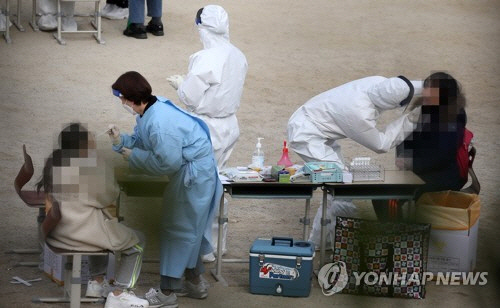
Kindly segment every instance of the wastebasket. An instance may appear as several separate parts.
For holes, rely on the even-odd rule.
[[[474,270],[476,263],[476,257],[478,230],[480,211],[481,206],[479,196],[475,194],[470,194],[453,191],[443,191],[423,194],[416,203],[416,218],[417,222],[432,224],[431,225],[427,270],[436,274],[439,272],[469,272]]]

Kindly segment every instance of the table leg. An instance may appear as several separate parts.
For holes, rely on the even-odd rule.
[[[223,231],[223,224],[227,221],[227,217],[224,216],[224,192],[221,197],[219,209],[218,230],[217,249],[216,260],[216,264],[215,273],[212,269],[212,273],[215,279],[222,282],[224,286],[228,285],[224,278],[223,278],[221,274],[222,262],[223,262],[222,257],[222,253]]]
[[[415,199],[408,199],[408,218],[409,222],[415,222],[416,220],[416,203]]]
[[[306,199],[305,209],[305,213],[304,217],[299,221],[304,224],[303,229],[303,240],[306,241],[307,241],[309,232],[310,218],[310,210],[311,206],[310,203],[310,199]]]
[[[326,227],[330,221],[327,217],[326,219],[327,201],[328,189],[324,188],[323,189],[323,201],[322,206],[321,227],[320,248],[320,268],[324,265],[325,261],[326,231]]]

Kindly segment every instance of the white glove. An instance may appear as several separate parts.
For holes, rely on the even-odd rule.
[[[184,81],[184,77],[180,75],[173,75],[167,78],[166,79],[172,87],[176,90],[179,88],[180,84]]]
[[[116,145],[120,144],[121,140],[120,135],[120,131],[116,125],[112,124],[111,123],[108,127],[108,133],[113,144],[114,145]]]
[[[132,151],[131,149],[124,147],[123,147],[120,153],[121,153],[124,160],[127,161],[128,161],[130,154],[131,156]]]
[[[412,110],[408,113],[408,117],[409,121],[413,123],[417,123],[419,121],[421,114],[421,106],[419,106]]]

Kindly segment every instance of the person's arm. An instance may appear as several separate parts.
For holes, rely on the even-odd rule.
[[[197,107],[200,105],[206,92],[212,85],[220,83],[220,73],[212,64],[214,60],[209,57],[204,57],[198,54],[197,54],[192,57],[189,71],[184,81],[179,86],[177,93],[181,102],[187,106],[188,110],[196,112]]]
[[[134,129],[134,133],[130,134],[131,135],[121,133],[120,136],[120,143],[112,146],[112,149],[116,152],[120,153],[123,147],[131,149],[136,147],[141,148],[143,147],[143,144],[140,138],[137,133],[138,128],[135,125]]]
[[[183,162],[183,158],[182,151],[183,151],[182,138],[168,133],[152,132],[149,139],[152,146],[152,150],[145,150],[137,147],[133,149],[131,154],[129,157],[129,163],[131,168],[141,170],[148,174],[157,176],[164,175],[170,175],[180,170]]]
[[[375,117],[357,118],[346,125],[347,129],[344,129],[347,137],[360,144],[372,150],[377,153],[386,153],[392,148],[401,143],[414,129],[415,125],[408,117],[409,114],[405,114],[391,123],[382,131],[378,130],[376,127]]]

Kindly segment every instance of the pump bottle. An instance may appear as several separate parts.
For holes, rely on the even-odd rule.
[[[256,145],[255,151],[253,152],[252,159],[252,164],[253,168],[262,169],[263,169],[264,165],[264,153],[262,149],[261,141],[262,137],[259,137]]]

